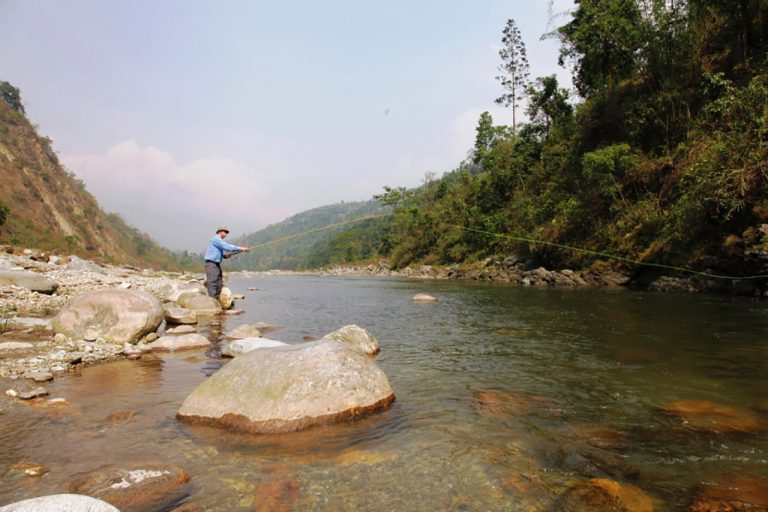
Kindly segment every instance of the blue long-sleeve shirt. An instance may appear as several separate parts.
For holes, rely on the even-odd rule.
[[[221,262],[225,252],[230,253],[236,253],[240,252],[239,247],[225,242],[217,233],[211,240],[204,257],[205,261],[211,261],[217,263]]]

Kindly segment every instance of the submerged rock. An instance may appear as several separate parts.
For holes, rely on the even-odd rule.
[[[749,411],[699,400],[680,400],[672,402],[663,407],[663,411],[681,418],[688,426],[700,430],[704,430],[719,434],[724,434],[738,432],[753,432],[761,429],[762,427],[759,417],[755,414]]]
[[[255,433],[284,432],[298,430],[319,424],[351,419],[387,407],[395,398],[386,376],[369,356],[371,342],[360,343],[355,339],[344,341],[330,337],[316,342],[255,350],[238,356],[194,390],[185,400],[177,414],[180,419]]]
[[[0,508],[0,512],[120,512],[120,510],[109,504],[103,501],[87,496],[75,494],[57,494],[29,499],[7,505]]]
[[[210,346],[210,341],[203,335],[195,333],[189,334],[164,336],[149,344],[142,346],[142,350],[163,351],[169,351],[182,350]]]
[[[163,310],[158,300],[148,293],[140,290],[106,289],[86,293],[75,298],[68,303],[53,320],[53,330],[75,339],[90,339],[103,338],[114,343],[122,343],[135,341],[158,328],[163,319]]]
[[[239,339],[222,346],[221,353],[223,356],[234,357],[244,353],[250,352],[257,349],[286,346],[290,346],[283,342],[260,337],[250,338]]]
[[[480,414],[488,416],[511,415],[524,415],[531,414],[541,416],[560,416],[564,413],[557,401],[548,397],[521,392],[496,389],[489,389],[485,390],[472,390],[473,405]]]
[[[412,301],[417,302],[437,302],[438,300],[437,298],[431,295],[423,293],[418,293],[412,297]]]
[[[70,492],[92,496],[103,500],[119,508],[120,512],[142,512],[152,510],[168,510],[187,496],[190,491],[189,476],[183,469],[165,464],[149,462],[151,463],[126,464],[104,467],[89,473],[76,476],[69,485]]]
[[[735,512],[761,512],[768,511],[768,481],[750,475],[735,474],[731,475],[722,475],[711,482],[701,485],[694,500],[686,511],[690,512],[718,512],[722,511]]]
[[[253,510],[257,512],[270,512],[289,511],[294,510],[294,503],[299,499],[299,484],[292,476],[284,475],[278,477],[272,478],[258,485],[255,490],[256,497],[253,503]]]
[[[257,327],[253,325],[243,324],[230,331],[224,334],[226,337],[236,339],[252,338],[256,338],[261,337],[262,333]]]
[[[653,500],[641,490],[633,485],[612,480],[595,478],[584,484],[578,485],[566,491],[557,502],[553,510],[565,512],[650,512],[654,510]]]
[[[0,270],[0,286],[17,286],[25,288],[38,293],[51,294],[60,286],[54,281],[43,275],[33,272],[22,270]]]

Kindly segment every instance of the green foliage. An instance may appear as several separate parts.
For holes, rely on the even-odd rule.
[[[4,204],[0,201],[0,226],[1,226],[6,222],[7,218],[10,213],[10,209]]]
[[[511,130],[494,124],[488,112],[479,118],[472,160],[434,182],[412,191],[390,186],[378,197],[396,210],[383,247],[393,264],[470,262],[490,255],[525,254],[532,264],[585,266],[595,259],[581,253],[469,231],[461,227],[608,252],[633,259],[739,272],[760,271],[761,262],[768,258],[768,104],[768,4],[763,0],[739,0],[671,2],[663,0],[580,0],[570,21],[555,31],[562,44],[561,61],[573,65],[574,82],[583,102],[575,106],[553,76],[539,78],[526,89],[528,123]],[[514,24],[507,24],[505,35],[514,34]]]
[[[26,113],[21,99],[20,90],[8,82],[6,81],[0,81],[0,98],[12,108],[16,113],[24,115]]]

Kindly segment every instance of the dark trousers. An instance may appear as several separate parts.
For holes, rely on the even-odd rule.
[[[205,271],[207,283],[207,291],[209,296],[215,299],[218,299],[223,287],[223,275],[220,264],[212,261],[206,260],[205,263]]]

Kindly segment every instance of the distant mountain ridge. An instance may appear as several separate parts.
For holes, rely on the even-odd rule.
[[[389,207],[375,200],[347,202],[323,206],[299,213],[287,219],[256,232],[238,238],[233,241],[236,245],[254,247],[253,252],[241,254],[227,262],[228,268],[254,270],[285,269],[291,270],[315,268],[342,261],[354,261],[373,256],[376,252],[376,242],[379,238],[380,232],[389,222],[391,211]],[[364,235],[361,242],[361,234],[370,233],[370,244],[366,243]],[[346,239],[355,245],[345,244]],[[349,236],[354,231],[355,236]]]
[[[152,240],[148,235],[130,226],[118,215],[104,212],[94,197],[85,188],[85,184],[61,165],[48,137],[40,136],[25,114],[18,89],[7,82],[0,82],[0,213],[0,243],[68,253],[109,262],[158,267],[179,267],[178,257]]]

